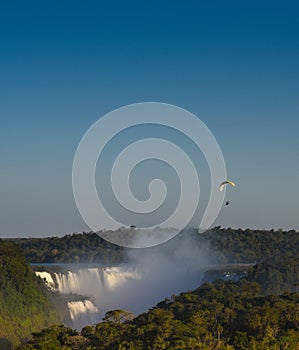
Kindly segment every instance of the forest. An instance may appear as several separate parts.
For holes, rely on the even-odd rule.
[[[6,241],[0,240],[0,336],[0,349],[10,348],[10,344],[15,345],[30,339],[32,331],[38,331],[46,327],[59,322],[61,318],[57,308],[53,305],[59,305],[57,297],[49,293],[41,279],[36,277],[31,270],[18,246]],[[60,309],[63,310],[63,305],[60,305]]]
[[[299,337],[299,293],[286,291],[298,277],[299,259],[287,257],[282,269],[278,265],[256,265],[250,272],[249,276],[236,282],[218,280],[213,283],[207,283],[192,291],[182,293],[164,300],[148,311],[134,318],[131,313],[125,310],[112,310],[107,313],[103,321],[98,324],[84,327],[80,332],[60,325],[56,325],[33,335],[33,340],[18,349],[23,350],[31,350],[35,349],[54,350],[58,349],[69,350],[99,350],[106,349],[116,350],[187,349],[198,349],[202,350],[215,349],[241,349],[263,350],[270,349],[298,349]],[[274,296],[269,289],[270,285],[275,285],[278,274],[271,272],[272,268],[278,271],[287,268],[294,265],[293,270],[297,272],[289,276],[289,280],[280,285],[282,294]]]
[[[93,233],[73,234],[60,237],[0,240],[0,284],[1,319],[0,324],[0,348],[6,349],[4,344],[20,345],[18,350],[50,350],[61,349],[65,350],[138,349],[142,350],[159,349],[257,349],[298,349],[299,339],[299,261],[296,248],[299,244],[298,233],[294,231],[268,231],[223,229],[219,227],[200,235],[192,228],[175,237],[176,245],[188,234],[218,259],[218,263],[230,263],[234,262],[253,263],[247,270],[246,276],[235,282],[231,281],[217,280],[211,283],[205,283],[194,290],[170,296],[143,314],[134,317],[129,310],[109,310],[101,323],[87,326],[80,331],[66,327],[61,324],[65,307],[57,295],[46,290],[41,279],[37,278],[28,263],[36,262],[95,262],[116,264],[127,260],[127,249],[114,246]]]
[[[287,254],[291,254],[296,255],[299,250],[299,234],[294,230],[289,231],[277,230],[268,230],[236,229],[216,227],[200,235],[197,229],[190,228],[185,230],[171,240],[172,244],[180,244],[180,240],[191,238],[194,243],[204,248],[211,258],[216,263],[255,263],[274,256],[277,257]],[[24,238],[14,239],[14,242],[18,244],[25,255],[29,263],[89,263],[118,264],[123,262],[127,262],[129,249],[118,246],[108,242],[95,233],[74,233],[59,237],[37,238]],[[126,229],[121,231],[130,234],[131,229]],[[150,248],[155,253],[155,247]],[[167,246],[168,242],[163,244]]]
[[[115,264],[121,263],[125,260],[125,256],[123,248],[108,242],[95,233],[75,233],[71,234],[68,234],[62,237],[32,238],[20,238],[12,240],[21,248],[29,263],[92,263]]]

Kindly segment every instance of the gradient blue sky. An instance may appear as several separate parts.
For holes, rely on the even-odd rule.
[[[73,197],[71,183],[72,160],[78,143],[89,126],[104,114],[118,107],[135,102],[158,101],[174,104],[193,112],[207,124],[219,142],[225,157],[229,177],[239,184],[229,195],[232,205],[221,212],[215,224],[236,227],[299,229],[298,211],[299,207],[299,117],[299,23],[299,4],[295,1],[236,1],[158,2],[142,3],[138,2],[62,1],[43,2],[39,1],[14,1],[0,6],[0,100],[1,127],[0,132],[1,175],[0,190],[0,237],[58,235],[88,229],[77,211]]]

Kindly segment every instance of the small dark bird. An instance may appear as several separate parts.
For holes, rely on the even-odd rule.
[[[130,227],[131,229],[135,229],[137,227],[135,225],[131,225]]]
[[[231,203],[228,201],[226,201],[225,204],[227,206]]]

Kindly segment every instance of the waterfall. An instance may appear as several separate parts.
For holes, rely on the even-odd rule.
[[[35,274],[44,280],[48,288],[52,290],[55,290],[55,284],[51,274],[48,272],[37,272],[39,271],[35,272]]]
[[[90,300],[86,299],[85,300],[79,301],[71,301],[66,303],[68,307],[71,320],[76,326],[77,329],[80,329],[86,325],[95,323],[98,319],[97,314],[98,316],[99,310]]]
[[[123,284],[128,280],[133,279],[140,279],[140,275],[136,271],[118,267],[105,267],[101,268],[84,268],[73,271],[59,272],[54,272],[54,280],[58,291],[65,294],[68,293],[74,293],[86,295],[91,295],[95,296],[94,293],[98,294],[107,290],[113,290]],[[98,289],[96,292],[91,290],[91,285]]]
[[[57,291],[66,296],[72,300],[67,301],[67,305],[72,326],[78,329],[87,324],[99,322],[106,312],[111,309],[123,306],[116,303],[119,298],[115,297],[115,293],[119,288],[124,287],[128,282],[140,280],[141,276],[136,269],[132,269],[128,267],[98,267],[63,269],[63,270],[51,267],[50,272],[40,271],[36,271],[35,274],[43,279],[49,289]]]
[[[74,265],[47,266],[47,272],[39,271],[35,273],[45,280],[48,287],[53,289],[61,294],[67,303],[69,314],[69,320],[68,325],[78,329],[87,324],[100,322],[107,311],[117,309],[125,309],[137,315],[146,310],[165,298],[183,291],[193,289],[199,286],[202,275],[202,272],[197,265],[193,266],[184,262],[175,262],[149,257],[143,264],[117,267],[90,267]]]

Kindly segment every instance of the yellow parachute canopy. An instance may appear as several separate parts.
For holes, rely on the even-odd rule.
[[[234,187],[236,186],[235,183],[231,182],[233,181],[226,180],[222,182],[219,186],[219,190],[222,192],[224,188],[227,184],[229,184]]]

